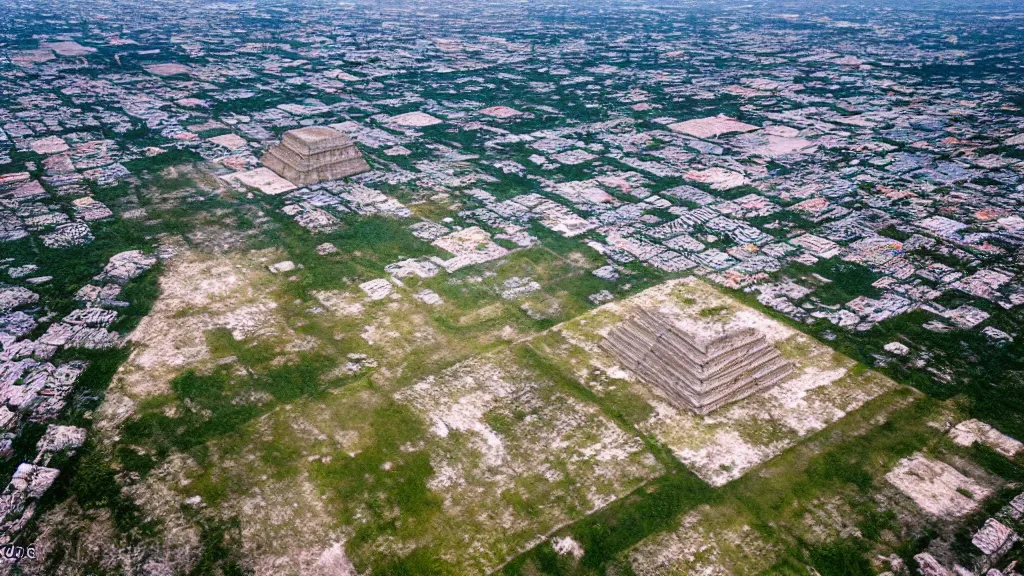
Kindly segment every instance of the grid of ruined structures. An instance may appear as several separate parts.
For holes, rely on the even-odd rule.
[[[307,127],[289,131],[284,134],[280,143],[269,150],[261,160],[263,164],[285,179],[298,186],[305,186],[331,180],[335,180],[368,171],[370,167],[352,140],[340,131],[325,127]]]
[[[696,322],[675,317],[661,310],[654,312],[638,307],[630,317],[611,330],[602,343],[603,348],[614,355],[623,367],[629,369],[644,383],[654,388],[674,405],[705,415],[725,405],[777,384],[793,372],[794,368],[762,334],[753,328],[732,327],[716,322]]]

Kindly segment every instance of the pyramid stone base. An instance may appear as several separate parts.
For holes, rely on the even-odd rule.
[[[689,333],[663,314],[655,314],[641,308],[611,331],[602,343],[602,348],[614,355],[624,368],[631,370],[644,383],[650,386],[674,405],[704,415],[780,382],[791,374],[794,368],[762,334],[750,328],[735,330],[711,330],[704,334]]]
[[[326,127],[308,127],[285,132],[280,144],[270,149],[261,160],[264,165],[297,186],[306,186],[326,181],[335,180],[369,171],[370,167],[355,144],[342,132]]]

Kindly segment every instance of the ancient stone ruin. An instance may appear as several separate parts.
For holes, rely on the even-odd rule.
[[[291,130],[284,134],[280,143],[269,150],[261,159],[263,164],[285,179],[298,186],[305,186],[325,181],[334,180],[361,173],[371,169],[352,140],[342,132],[331,128],[314,126]]]
[[[632,371],[643,382],[652,387],[673,404],[702,415],[776,384],[793,372],[793,367],[761,333],[752,328],[731,327],[719,322],[690,319],[673,315],[665,310],[651,311],[638,307],[631,316],[611,330],[600,346],[616,357],[622,366]]]

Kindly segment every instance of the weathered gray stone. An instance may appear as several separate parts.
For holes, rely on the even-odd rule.
[[[23,287],[0,285],[0,313],[9,311],[18,307],[34,303],[39,300],[39,295]]]
[[[12,537],[24,527],[34,514],[36,501],[50,488],[59,474],[59,470],[26,463],[21,463],[17,469],[9,484],[0,497],[0,544],[9,543]]]
[[[72,454],[85,443],[86,435],[86,429],[73,426],[55,425],[51,424],[37,444],[37,456],[35,464],[48,465],[52,456],[58,453]]]
[[[913,558],[918,563],[921,576],[953,576],[951,572],[940,563],[930,553],[922,552]]]
[[[987,556],[1000,556],[1006,552],[1020,538],[1013,530],[997,520],[990,517],[985,523],[975,534],[972,539],[972,543]]]
[[[102,282],[112,282],[123,285],[130,280],[140,276],[157,262],[157,257],[146,254],[139,250],[133,250],[119,253],[111,257],[103,271],[93,279]]]

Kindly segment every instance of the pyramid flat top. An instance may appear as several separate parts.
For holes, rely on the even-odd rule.
[[[673,307],[661,307],[650,312],[661,320],[672,325],[687,337],[698,348],[705,351],[727,339],[737,337],[746,337],[757,332],[742,321],[728,315],[722,316],[702,317],[698,312],[682,311]]]
[[[351,145],[352,141],[345,133],[328,127],[318,126],[311,126],[287,131],[282,138],[282,144],[286,145],[297,152],[304,154],[319,152],[336,148],[340,148]]]
[[[346,138],[344,133],[328,127],[312,126],[291,130],[285,133],[305,143],[310,144],[339,137]]]

